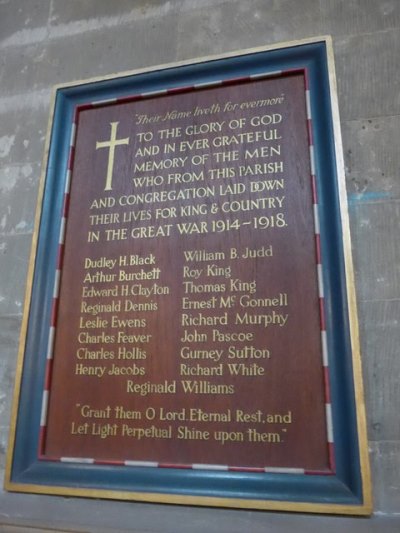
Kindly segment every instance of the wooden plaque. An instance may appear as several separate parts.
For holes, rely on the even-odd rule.
[[[41,196],[21,344],[6,486],[9,490],[188,504],[367,515],[371,511],[362,386],[340,139],[329,39],[321,39],[272,49],[264,49],[56,88],[46,175]]]

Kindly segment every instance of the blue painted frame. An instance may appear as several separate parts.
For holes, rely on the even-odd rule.
[[[347,512],[341,508],[347,506],[351,514],[367,514],[363,486],[354,379],[342,228],[330,90],[326,39],[274,50],[265,50],[178,66],[57,89],[34,273],[15,435],[15,443],[8,488],[12,490],[50,493],[61,487],[57,494],[67,494],[86,495],[85,491],[96,490],[116,491],[116,496],[104,493],[105,497],[117,497],[123,492],[147,495],[149,501],[168,501],[167,497],[158,499],[157,495],[176,495],[175,502],[185,503],[181,496],[196,496],[199,504],[228,505],[231,498],[233,507],[258,507],[253,501],[282,502],[276,508],[295,510],[298,503],[312,504],[307,510],[319,512]],[[134,94],[245,76],[263,72],[307,68],[311,97],[322,250],[324,261],[324,279],[333,418],[337,472],[329,476],[164,469],[58,463],[38,460],[40,416],[57,249],[72,124],[75,106],[92,101],[129,96]]]

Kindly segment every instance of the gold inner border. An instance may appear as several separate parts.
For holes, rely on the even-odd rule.
[[[45,145],[39,189],[25,295],[25,301],[20,336],[6,464],[4,488],[9,491],[43,494],[139,501],[146,502],[234,508],[350,515],[370,515],[372,511],[372,494],[363,383],[353,262],[351,252],[351,242],[339,111],[332,38],[328,35],[281,43],[166,64],[67,83],[59,84],[53,87]],[[336,159],[341,221],[342,227],[346,282],[352,352],[353,373],[362,484],[363,501],[361,505],[318,504],[301,502],[205,497],[96,489],[75,489],[70,487],[15,483],[11,481],[13,455],[16,436],[16,427],[24,360],[25,348],[36,255],[51,135],[55,109],[55,100],[58,89],[103,81],[210,61],[316,43],[324,42],[326,46]]]

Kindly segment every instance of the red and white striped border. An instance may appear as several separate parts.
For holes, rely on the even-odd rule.
[[[54,342],[57,320],[61,274],[63,265],[66,225],[69,208],[70,194],[71,176],[75,153],[75,148],[78,113],[75,110],[71,131],[68,161],[64,191],[62,214],[58,242],[57,260],[53,290],[51,314],[46,357],[46,365],[44,389],[42,399],[39,446],[39,459],[47,459],[44,455],[47,423],[47,419],[50,389],[52,375]]]
[[[57,461],[65,463],[124,466],[129,467],[166,468],[239,472],[315,475],[329,475],[335,473],[334,439],[333,434],[332,413],[326,332],[324,289],[323,280],[317,191],[312,124],[311,101],[307,70],[302,68],[255,73],[249,76],[213,81],[186,86],[147,92],[125,97],[97,100],[76,107],[72,127],[70,142],[70,148],[64,196],[64,205],[59,238],[59,247],[53,294],[53,301],[48,342],[46,375],[42,401],[39,450],[39,459],[49,461]],[[68,213],[71,176],[75,152],[76,132],[79,112],[101,106],[125,103],[167,95],[174,95],[191,91],[231,85],[292,74],[303,74],[305,82],[305,92],[310,159],[316,252],[317,273],[318,281],[320,313],[322,356],[324,375],[325,404],[328,453],[330,470],[317,471],[300,468],[270,467],[235,467],[226,465],[204,464],[181,464],[128,460],[120,461],[73,457],[51,457],[44,455],[47,419],[47,413],[51,379],[54,340],[57,316],[60,280],[63,261],[64,244],[66,224]]]
[[[332,408],[330,392],[329,362],[328,358],[325,305],[321,242],[320,231],[319,210],[316,175],[312,121],[312,115],[310,91],[307,70],[304,68],[305,89],[307,120],[307,125],[309,142],[311,177],[311,183],[313,207],[315,238],[317,273],[319,297],[322,362],[323,370],[325,400],[325,410],[327,433],[327,440],[329,464],[331,473],[335,472],[334,440],[332,414]],[[320,473],[326,474],[326,471]]]
[[[233,85],[239,83],[271,78],[303,71],[303,70],[294,69],[285,71],[279,70],[271,72],[262,72],[244,77],[231,78],[226,80],[215,80],[207,82],[195,84],[191,86],[183,86],[167,89],[161,89],[159,90],[140,93],[126,97],[112,98],[93,101],[89,103],[81,105],[77,107],[78,112],[96,107],[115,104],[128,103],[144,99],[168,95],[174,95],[191,91]]]
[[[225,465],[196,463],[190,464],[165,463],[153,461],[146,461],[126,460],[122,461],[112,460],[102,460],[91,458],[69,457],[52,457],[44,456],[39,459],[49,461],[56,461],[64,463],[73,463],[93,465],[115,466],[128,467],[151,468],[194,470],[208,470],[226,472],[266,473],[301,475],[315,475],[315,471],[307,471],[302,468],[268,467],[236,467]]]

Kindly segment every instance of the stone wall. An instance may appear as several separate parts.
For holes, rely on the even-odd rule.
[[[0,475],[4,469],[11,401],[25,284],[45,135],[50,107],[51,87],[55,84],[160,64],[325,34],[333,35],[335,53],[356,275],[375,505],[375,517],[368,520],[303,516],[241,511],[215,510],[12,494],[0,491],[0,523],[29,524],[89,531],[220,531],[241,532],[276,531],[336,531],[340,526],[349,531],[400,530],[400,326],[400,167],[400,1],[394,0],[112,0],[0,0]]]

